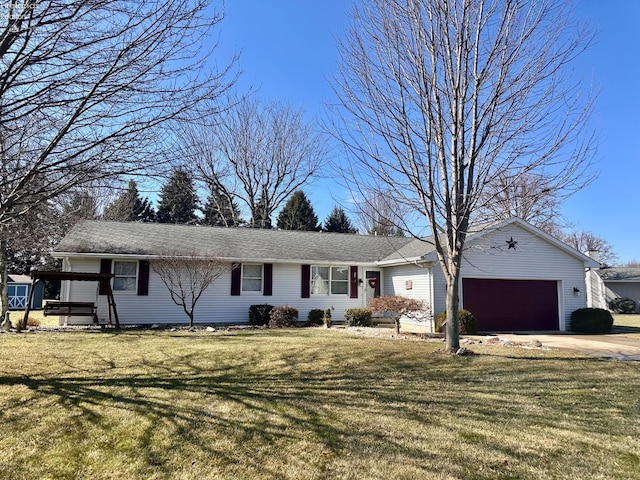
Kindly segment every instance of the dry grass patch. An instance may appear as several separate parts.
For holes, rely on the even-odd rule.
[[[413,342],[351,336],[321,329],[202,333],[137,331],[4,334],[0,338],[4,361],[0,367],[0,400],[5,407],[0,415],[0,478],[185,479],[223,478],[228,479],[517,479],[577,478],[640,479],[640,377],[637,364],[583,357],[567,353],[473,345],[478,355],[461,358],[442,354],[440,342]]]
[[[634,337],[640,339],[640,314],[613,314],[614,320],[614,332],[620,333],[628,337]]]

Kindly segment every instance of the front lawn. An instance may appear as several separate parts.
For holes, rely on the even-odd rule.
[[[361,337],[320,329],[207,332],[130,331],[0,334],[2,361],[0,368],[0,478],[16,479],[388,479],[640,479],[640,369],[638,364],[579,356],[564,352],[497,346],[472,345],[477,355],[456,358],[442,353],[443,343]]]
[[[640,329],[640,314],[613,314],[614,320],[614,326],[632,329]]]

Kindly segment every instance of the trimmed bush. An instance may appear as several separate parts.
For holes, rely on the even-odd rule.
[[[260,326],[269,324],[270,318],[270,313],[273,308],[273,305],[263,304],[257,304],[255,305],[251,305],[249,309],[249,324],[252,325],[260,325]]]
[[[323,323],[323,319],[325,315],[325,311],[321,309],[313,309],[309,311],[308,318],[309,323],[318,325],[322,325]]]
[[[610,333],[614,321],[611,314],[608,310],[596,308],[582,308],[572,312],[570,330],[577,333],[589,333],[593,334]]]
[[[295,327],[298,319],[298,311],[295,307],[289,306],[277,306],[272,309],[270,313],[269,328],[276,328]]]
[[[609,303],[609,308],[616,313],[620,313],[625,314],[635,313],[636,309],[636,303],[634,300],[627,298],[614,298]]]
[[[459,334],[476,334],[478,331],[478,322],[475,316],[469,311],[465,309],[461,309],[458,311],[459,327]],[[436,320],[436,331],[442,333],[444,329],[443,325],[446,319],[446,312],[441,312],[438,316]]]
[[[372,310],[368,308],[351,308],[345,310],[344,315],[345,320],[344,323],[345,326],[355,326],[370,327],[372,324]]]

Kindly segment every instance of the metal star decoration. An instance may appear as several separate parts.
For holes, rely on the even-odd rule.
[[[512,249],[512,247],[515,251],[516,247],[516,244],[519,242],[515,241],[512,237],[510,239],[505,242],[508,244],[508,249]]]

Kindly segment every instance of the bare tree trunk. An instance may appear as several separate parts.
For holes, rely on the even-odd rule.
[[[8,246],[7,237],[8,233],[5,225],[0,225],[0,312],[1,316],[0,321],[0,328],[8,330],[12,325],[10,321],[9,309],[8,286],[8,265],[7,250]]]
[[[589,173],[596,140],[588,121],[594,98],[566,67],[592,42],[593,31],[572,20],[571,4],[558,0],[527,2],[507,0],[371,0],[357,3],[353,11],[353,27],[340,45],[342,65],[334,85],[339,98],[333,132],[350,154],[350,162],[343,167],[355,199],[364,194],[393,198],[393,202],[407,208],[408,214],[396,209],[386,220],[417,238],[426,238],[422,230],[426,224],[432,237],[427,240],[437,253],[439,264],[447,281],[447,349],[456,351],[459,346],[458,311],[462,258],[469,228],[483,201],[493,202],[497,196],[484,194],[497,177],[507,180],[495,188],[500,193],[521,179],[537,176],[543,179],[543,187],[559,199],[587,184],[592,177]]]
[[[446,351],[453,353],[457,352],[460,347],[459,322],[458,320],[459,300],[459,289],[458,278],[450,280],[452,281],[447,280],[446,301],[446,316],[447,320],[445,338],[446,336]]]

